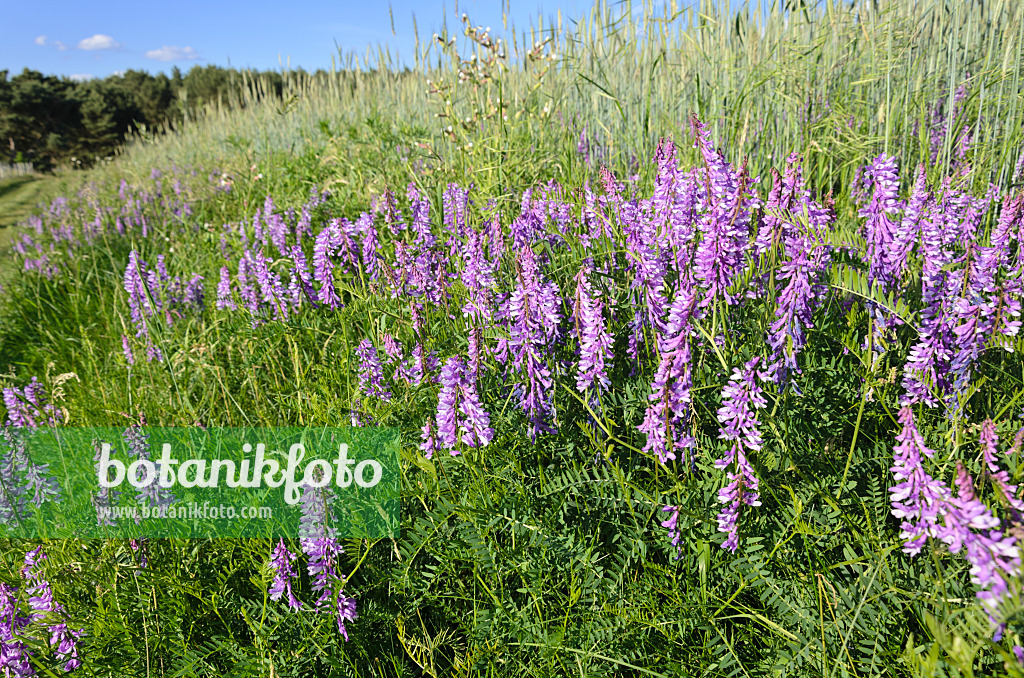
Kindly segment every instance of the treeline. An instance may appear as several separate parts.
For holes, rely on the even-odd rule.
[[[7,70],[0,70],[0,162],[32,162],[38,170],[48,171],[60,165],[88,166],[112,155],[128,134],[143,129],[158,133],[174,128],[207,104],[217,102],[231,108],[262,97],[281,97],[284,82],[282,74],[274,71],[256,72],[209,66],[193,66],[184,76],[176,66],[170,76],[132,70],[105,78],[82,81],[47,75],[28,69],[10,78]]]

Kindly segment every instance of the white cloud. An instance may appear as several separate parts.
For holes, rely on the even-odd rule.
[[[111,49],[120,46],[112,37],[102,34],[97,34],[82,40],[76,45],[80,49],[89,51]]]
[[[51,45],[55,47],[60,51],[63,51],[67,49],[66,45],[60,40],[49,40],[46,35],[40,35],[33,40],[34,44],[41,46]],[[91,40],[97,37],[108,37],[106,36],[95,36],[89,40]]]
[[[114,70],[112,73],[113,76],[120,77],[124,75],[126,71],[124,70]]]
[[[67,77],[73,81],[82,82],[90,80],[94,78],[95,76],[91,74],[73,74]]]
[[[148,51],[144,54],[146,58],[166,62],[184,60],[194,60],[200,57],[193,48],[188,46],[184,47],[168,46],[163,46],[162,48]]]

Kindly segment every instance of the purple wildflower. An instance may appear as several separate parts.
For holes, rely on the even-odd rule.
[[[168,327],[173,325],[174,317],[181,317],[186,312],[202,312],[204,304],[201,276],[195,274],[187,284],[178,276],[171,277],[167,270],[164,255],[158,255],[155,266],[150,267],[141,259],[136,251],[131,250],[123,279],[123,286],[128,295],[130,318],[136,329],[136,337],[145,340],[149,360],[163,360],[162,352],[153,344],[152,330],[152,318],[162,318]]]
[[[40,545],[34,549],[26,553],[22,570],[23,576],[31,582],[28,589],[29,597],[29,606],[33,611],[31,617],[34,622],[43,619],[51,612],[59,611],[59,607],[54,601],[52,588],[42,571],[41,564],[47,557]]]
[[[397,235],[406,228],[406,224],[402,221],[393,192],[386,188],[384,193],[371,201],[372,208],[375,213],[383,215],[385,225],[393,235]]]
[[[574,313],[580,349],[580,354],[577,370],[577,389],[584,394],[596,382],[598,391],[607,390],[610,386],[610,381],[607,375],[606,363],[612,359],[612,339],[606,328],[602,312],[603,305],[600,299],[593,296],[588,278],[589,270],[584,266],[576,276],[577,284]]]
[[[504,235],[498,215],[494,215],[489,224],[487,237],[488,239],[488,251],[490,259],[493,263],[495,272],[500,265],[501,259],[505,252],[505,244]]]
[[[153,308],[149,298],[149,294],[144,280],[145,270],[145,264],[133,249],[129,255],[129,262],[126,268],[123,281],[124,288],[128,294],[131,321],[136,325],[136,337],[141,338],[145,337],[150,343],[149,330],[146,318],[153,314]]]
[[[228,267],[221,267],[219,282],[217,289],[217,295],[216,308],[220,310],[230,309],[235,311],[237,307],[232,297],[230,273]]]
[[[356,223],[356,227],[363,235],[361,256],[363,269],[371,280],[377,280],[380,271],[379,260],[381,256],[379,252],[379,238],[377,229],[374,224],[372,214],[364,213]]]
[[[707,306],[719,295],[728,303],[734,302],[727,290],[742,267],[749,237],[749,230],[752,212],[758,205],[757,194],[751,191],[745,165],[737,172],[713,146],[706,126],[693,115],[691,123],[696,140],[694,145],[699,149],[704,162],[705,173],[703,178],[705,183],[704,210],[697,221],[702,237],[695,254],[693,270],[695,279],[707,290],[699,305]]]
[[[766,373],[766,377],[780,385],[780,389],[786,385],[789,372],[801,372],[796,358],[806,341],[805,331],[813,327],[812,320],[813,313],[811,304],[813,297],[810,281],[810,264],[807,250],[801,248],[793,259],[783,264],[777,279],[788,282],[777,298],[776,319],[769,328],[769,343],[775,356]]]
[[[260,298],[252,284],[251,277],[253,274],[250,261],[247,257],[243,256],[239,260],[236,279],[236,283],[240,299],[250,314],[254,319],[259,313]]]
[[[282,256],[288,256],[288,251],[287,238],[289,234],[287,225],[281,214],[273,212],[274,206],[271,196],[268,195],[265,201],[263,213],[267,226],[267,232],[271,242],[278,250]]]
[[[344,637],[347,642],[349,638],[344,621],[355,621],[358,617],[356,610],[356,599],[347,597],[339,591],[338,596],[336,614],[338,631]]]
[[[970,567],[971,581],[980,588],[976,595],[997,627],[997,641],[1002,634],[1002,625],[998,623],[995,616],[998,603],[1008,590],[1006,577],[1019,575],[1021,563],[1015,536],[1004,536],[999,529],[1000,521],[974,494],[973,481],[961,462],[957,462],[957,496],[948,499],[942,528],[937,529],[936,536],[948,544],[951,552],[956,554],[963,548]]]
[[[320,592],[320,596],[313,605],[319,611],[333,599],[333,586],[338,583],[340,578],[336,569],[335,558],[344,551],[336,538],[336,528],[332,527],[333,518],[330,506],[333,501],[333,493],[327,488],[312,488],[304,483],[300,500],[300,542],[303,552],[308,556],[307,571],[312,580],[312,588],[314,592]]]
[[[335,559],[342,551],[341,546],[334,537],[319,537],[301,539],[303,551],[308,556],[307,571],[312,580],[312,590],[321,594],[314,604],[316,608],[321,608],[332,599],[332,586],[338,580],[339,576],[336,570]]]
[[[384,333],[382,341],[386,357],[387,355],[386,361],[389,363],[400,363],[403,359],[403,351],[402,347],[390,333]]]
[[[20,638],[22,629],[32,621],[27,617],[19,614],[17,595],[17,589],[0,582],[0,668],[4,671],[6,676],[31,676],[36,673],[30,658],[31,654]]]
[[[469,360],[467,367],[467,378],[474,383],[478,380],[481,360],[481,346],[483,339],[481,327],[471,327],[467,333],[467,351]]]
[[[951,333],[946,312],[941,301],[937,300],[930,308],[926,307],[922,313],[921,327],[918,341],[911,349],[904,367],[904,377],[903,384],[908,394],[904,400],[908,404],[923,402],[931,407],[938,403],[932,392],[944,393],[947,385],[946,376],[948,360],[951,354]]]
[[[762,443],[755,409],[764,408],[767,404],[757,383],[758,373],[756,368],[760,358],[756,357],[746,363],[742,369],[734,368],[730,381],[723,390],[722,405],[718,411],[718,419],[721,424],[719,438],[733,442],[725,456],[714,463],[718,469],[735,468],[727,473],[729,483],[719,491],[718,500],[726,505],[718,515],[718,530],[729,535],[721,547],[735,552],[739,547],[738,523],[742,506],[759,506],[758,481],[747,459],[746,452],[760,450]]]
[[[893,515],[901,521],[901,538],[905,540],[904,551],[915,556],[924,546],[929,536],[937,536],[938,522],[945,512],[945,503],[949,496],[948,487],[924,472],[922,455],[931,459],[934,452],[926,446],[914,420],[913,412],[910,406],[903,406],[900,411],[898,420],[902,427],[894,451],[894,465],[891,469],[898,483],[890,488]]]
[[[410,183],[407,190],[407,197],[410,203],[411,215],[411,229],[416,235],[416,245],[423,249],[428,249],[434,246],[436,239],[431,230],[430,217],[430,201],[421,196],[413,183]]]
[[[285,593],[289,594],[287,601],[291,608],[298,609],[302,606],[301,602],[296,598],[292,590],[292,581],[297,575],[296,570],[292,564],[298,557],[287,549],[283,540],[279,540],[272,554],[271,566],[274,570],[275,574],[272,584],[269,590],[271,600],[278,601]]]
[[[82,664],[78,654],[77,641],[84,633],[84,629],[74,630],[69,628],[66,622],[48,626],[50,634],[49,642],[58,660],[62,661],[67,660],[62,668],[66,673],[79,668]]]
[[[868,268],[869,281],[879,283],[888,288],[894,283],[894,271],[891,252],[895,230],[892,216],[901,211],[902,205],[898,197],[899,177],[895,159],[882,154],[865,168],[864,180],[873,186],[870,202],[859,210],[859,215],[865,218],[864,230],[867,243],[865,257]]]
[[[493,274],[495,265],[484,256],[484,234],[471,229],[467,229],[468,233],[462,258],[464,262],[461,277],[469,292],[469,298],[463,310],[464,315],[475,319],[486,320],[491,319],[492,311],[490,301],[495,281]]]
[[[460,453],[456,448],[460,438],[468,447],[487,446],[493,437],[493,431],[490,427],[489,416],[480,403],[475,382],[469,378],[468,369],[464,359],[457,355],[449,358],[442,369],[440,378],[441,388],[438,398],[438,408],[436,416],[438,441],[455,456]]]
[[[999,491],[1001,498],[1010,508],[1015,521],[1020,522],[1024,519],[1024,501],[1017,497],[1017,486],[1012,484],[1007,471],[1000,468],[997,460],[998,436],[996,432],[995,425],[991,419],[987,419],[982,424],[979,439],[982,449],[983,458],[986,469],[986,474]]]
[[[69,672],[79,667],[81,663],[78,656],[76,641],[84,634],[84,629],[75,630],[69,629],[63,617],[65,611],[63,606],[54,601],[52,588],[43,571],[42,563],[47,557],[40,546],[26,553],[22,570],[23,576],[28,580],[29,606],[33,611],[31,615],[31,621],[57,621],[47,625],[50,643],[59,661],[67,660],[63,669]],[[0,642],[8,639],[0,638]]]
[[[260,288],[262,295],[260,300],[263,304],[268,304],[273,311],[275,320],[287,321],[290,307],[284,287],[278,274],[270,269],[270,260],[258,250],[254,251],[247,250],[242,257],[248,260],[250,270]]]
[[[925,167],[922,163],[918,168],[916,178],[910,199],[906,205],[902,219],[894,234],[893,241],[889,250],[887,262],[894,281],[900,282],[907,267],[910,254],[915,243],[922,231],[922,224],[926,210],[932,199],[927,187]]]
[[[431,459],[434,452],[437,446],[432,425],[432,421],[429,418],[421,429],[421,443],[420,448],[423,452],[426,459]]]
[[[383,368],[378,357],[376,349],[368,339],[363,339],[355,351],[356,355],[361,359],[358,375],[361,391],[368,397],[375,397],[386,402],[391,399],[392,394],[383,383]]]
[[[511,367],[524,380],[515,386],[519,396],[520,405],[530,418],[530,438],[535,443],[538,433],[552,431],[547,421],[554,416],[553,395],[550,391],[553,384],[552,374],[546,359],[547,352],[559,336],[561,319],[559,291],[556,283],[547,281],[542,277],[537,256],[527,244],[520,251],[518,281],[507,302],[505,310],[509,333],[507,347],[512,356]]]
[[[465,217],[467,208],[469,206],[468,191],[453,183],[448,185],[443,194],[443,223],[451,235],[457,238],[462,235],[466,227]]]
[[[336,292],[333,273],[334,265],[332,258],[340,240],[339,232],[341,228],[333,221],[320,232],[315,240],[313,254],[313,276],[320,286],[318,301],[333,309],[338,308],[340,300]]]
[[[648,437],[643,451],[655,453],[662,464],[677,457],[676,450],[686,450],[693,447],[694,441],[688,430],[691,400],[692,376],[690,336],[692,332],[691,321],[697,305],[696,294],[685,279],[681,283],[670,309],[668,321],[658,340],[660,359],[658,368],[652,381],[645,418],[639,429]]]
[[[57,409],[47,401],[45,390],[36,377],[32,377],[29,383],[22,389],[15,387],[4,388],[0,392],[7,415],[7,425],[26,428],[41,426],[57,426]]]
[[[676,560],[680,559],[682,556],[681,534],[677,524],[680,509],[676,506],[667,505],[660,510],[663,512],[669,512],[670,516],[665,520],[660,523],[661,526],[668,529],[668,534],[672,545],[676,547],[677,551]]]
[[[423,346],[418,343],[413,348],[411,356],[399,365],[396,371],[396,377],[403,379],[407,383],[413,386],[419,386],[428,373],[436,369],[432,354],[425,356]]]
[[[696,177],[697,172],[682,173],[676,158],[676,147],[670,139],[663,139],[655,153],[657,168],[654,188],[650,201],[652,222],[650,227],[660,249],[659,256],[678,272],[689,268],[696,232],[699,181]],[[611,234],[605,231],[604,236],[611,238]]]

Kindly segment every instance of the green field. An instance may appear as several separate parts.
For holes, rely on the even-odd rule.
[[[9,666],[47,676],[68,666],[87,675],[408,676],[967,676],[1024,674],[1023,499],[1024,336],[1020,333],[1024,280],[1024,6],[1014,2],[948,3],[824,3],[787,10],[709,3],[631,13],[601,4],[583,16],[487,33],[470,20],[417,41],[415,66],[399,68],[385,51],[344,58],[328,79],[285,71],[281,100],[252,96],[231,110],[213,107],[168,136],[133,140],[104,168],[0,183],[0,251],[16,232],[28,238],[24,253],[5,252],[0,307],[0,424],[128,428],[125,443],[142,464],[141,427],[387,427],[401,430],[401,536],[354,540],[330,533],[331,494],[307,486],[307,539],[1,539],[0,636]],[[57,498],[12,436],[0,440],[0,523]],[[156,506],[158,491],[124,489],[119,496],[96,493],[95,505]]]

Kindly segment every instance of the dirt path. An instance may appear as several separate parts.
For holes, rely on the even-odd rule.
[[[34,176],[23,176],[0,181],[0,229],[6,229],[28,216],[41,198],[42,191],[49,183],[45,178]]]
[[[12,261],[8,247],[13,236],[13,225],[28,217],[41,199],[45,188],[50,183],[46,178],[34,176],[23,176],[0,181],[0,279],[11,269]]]

